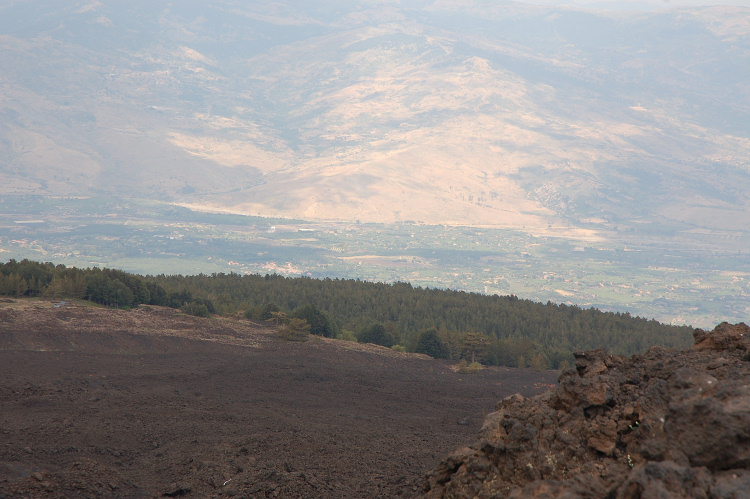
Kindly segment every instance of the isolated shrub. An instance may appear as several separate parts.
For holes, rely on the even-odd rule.
[[[483,369],[483,365],[477,362],[467,363],[466,359],[461,359],[456,365],[456,372],[463,374],[474,374],[478,372]]]
[[[343,330],[340,339],[347,341],[357,342],[358,341],[356,335],[353,331],[347,330]]]
[[[294,318],[290,318],[288,323],[280,325],[278,328],[283,339],[287,341],[307,341],[310,333],[310,326],[304,319]]]
[[[407,350],[405,346],[404,345],[396,344],[391,347],[392,350],[399,352],[405,353]]]

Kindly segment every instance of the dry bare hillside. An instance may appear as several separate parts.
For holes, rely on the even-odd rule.
[[[738,7],[611,14],[501,2],[313,2],[255,2],[240,6],[232,2],[92,2],[79,0],[55,7],[43,1],[7,2],[0,6],[0,67],[3,75],[0,108],[0,194],[87,195],[101,193],[168,199],[199,209],[302,218],[388,222],[402,220],[455,224],[509,226],[540,232],[563,227],[562,235],[590,236],[604,224],[609,228],[653,223],[679,229],[741,231],[748,225],[746,157],[750,151],[747,86],[750,10]]]

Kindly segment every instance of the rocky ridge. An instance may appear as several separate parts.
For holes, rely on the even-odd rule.
[[[516,394],[502,400],[486,418],[476,443],[449,456],[427,477],[422,498],[506,498],[614,498],[618,499],[671,497],[698,498],[750,498],[750,326],[722,323],[712,331],[695,330],[695,343],[691,350],[677,351],[654,347],[644,354],[629,358],[607,354],[602,350],[577,353],[575,368],[561,373],[558,387],[530,399]]]

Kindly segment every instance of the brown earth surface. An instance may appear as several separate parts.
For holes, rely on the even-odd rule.
[[[750,326],[722,323],[710,332],[696,329],[694,348],[682,352],[655,347],[644,354],[629,358],[609,355],[601,350],[577,353],[576,368],[562,372],[557,387],[531,399],[516,395],[504,399],[486,419],[477,442],[449,456],[432,472],[425,485],[424,498],[520,498],[571,499],[575,498],[646,499],[669,498],[750,499]]]
[[[497,401],[517,392],[528,398],[556,383],[557,373],[491,367],[472,375],[457,374],[447,363],[420,355],[399,353],[382,347],[318,338],[302,343],[282,342],[267,325],[223,317],[195,318],[171,309],[147,306],[129,311],[100,308],[81,303],[0,300],[0,497],[228,497],[335,498],[412,497],[421,493],[424,477],[443,457],[473,439]]]

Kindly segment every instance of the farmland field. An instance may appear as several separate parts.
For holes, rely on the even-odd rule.
[[[517,230],[404,223],[392,224],[314,222],[197,212],[176,205],[146,201],[6,196],[0,200],[0,260],[25,258],[81,267],[104,266],[145,274],[249,273],[358,279],[383,282],[408,281],[414,285],[493,294],[511,294],[541,302],[567,303],[610,311],[621,311],[669,323],[708,328],[722,321],[739,322],[750,316],[750,258],[744,241],[701,235],[662,237],[657,233],[609,232],[607,238],[573,239],[553,227],[546,233],[534,235]]]

